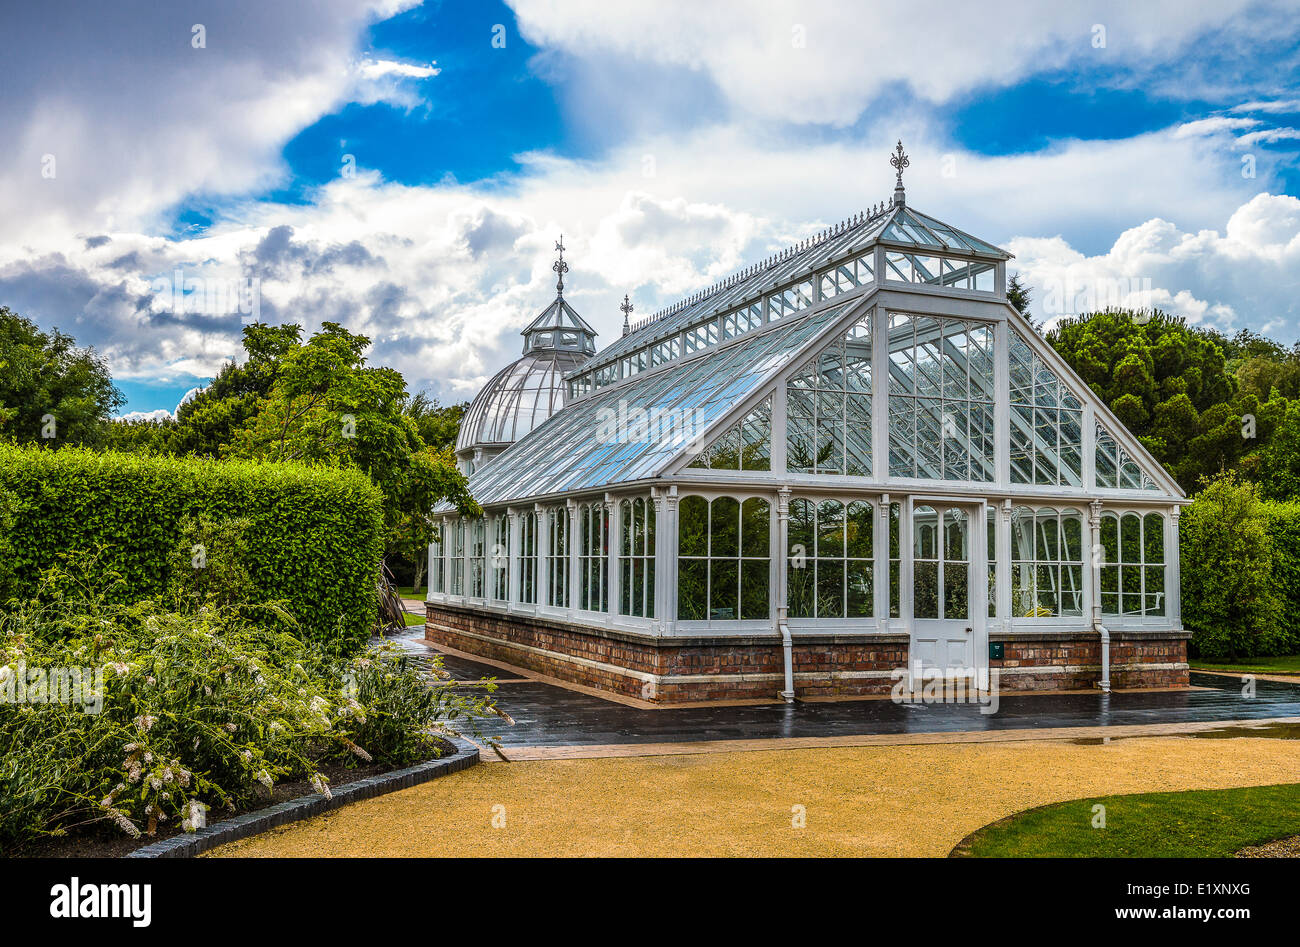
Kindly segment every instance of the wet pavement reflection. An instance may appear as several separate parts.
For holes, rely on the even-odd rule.
[[[513,674],[480,662],[446,655],[443,666],[457,681],[493,677],[503,681],[497,692],[498,704],[517,721],[513,727],[498,719],[483,722],[483,733],[498,737],[506,747],[620,744],[965,731],[1252,720],[1300,716],[1300,685],[1257,680],[1254,698],[1243,697],[1241,683],[1233,678],[1192,673],[1192,685],[1206,689],[1118,693],[1003,695],[995,714],[985,714],[974,704],[899,704],[886,699],[761,705],[640,709],[546,683],[519,679]],[[1300,735],[1300,727],[1293,725],[1225,728],[1194,734],[1202,738],[1241,736],[1270,736],[1293,739]],[[418,664],[428,667],[433,653],[423,642],[423,627],[416,626],[394,637]]]

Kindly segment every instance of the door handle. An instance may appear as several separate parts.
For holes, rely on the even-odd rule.
[[[973,633],[973,628],[968,626],[965,630],[967,634],[969,634]]]

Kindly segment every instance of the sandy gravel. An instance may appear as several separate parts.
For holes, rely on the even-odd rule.
[[[1120,740],[1101,745],[1078,745],[1060,741],[729,752],[678,756],[550,760],[484,765],[224,847],[212,854],[228,856],[519,856],[646,855],[945,856],[968,832],[1030,806],[1094,795],[1300,782],[1300,741],[1262,738],[1207,739],[1164,737]],[[801,811],[806,825],[793,826]]]

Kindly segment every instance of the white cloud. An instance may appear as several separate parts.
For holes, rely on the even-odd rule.
[[[1286,99],[1282,100],[1253,101],[1234,106],[1230,111],[1237,112],[1251,112],[1275,114],[1283,114],[1300,112],[1300,99]]]
[[[704,73],[734,107],[764,119],[846,125],[856,120],[875,97],[902,84],[926,101],[943,103],[982,87],[1009,85],[1032,74],[1096,63],[1166,78],[1170,66],[1194,67],[1187,45],[1211,31],[1224,44],[1247,37],[1266,39],[1294,31],[1298,14],[1293,4],[1268,0],[1229,0],[1211,5],[1175,0],[1096,0],[1086,6],[1021,0],[931,3],[923,8],[848,4],[822,0],[645,0],[613,4],[605,0],[511,0],[523,35],[531,42],[588,60],[635,61]],[[1175,95],[1195,96],[1196,88],[1181,72],[1169,88]],[[645,88],[641,97],[654,96],[654,88]]]
[[[1213,116],[1185,123],[1175,130],[1175,137],[1180,138],[1210,135],[1220,132],[1236,130],[1253,127],[1259,124],[1259,120],[1247,118],[1234,118],[1223,116]]]
[[[1186,231],[1159,217],[1124,231],[1106,253],[1087,257],[1060,238],[1017,237],[1008,247],[1018,256],[1013,266],[1034,290],[1034,312],[1050,324],[1060,318],[1107,305],[1160,308],[1188,318],[1190,322],[1234,330],[1248,326],[1274,335],[1286,344],[1300,336],[1300,304],[1296,292],[1300,258],[1300,201],[1290,195],[1257,194],[1229,217],[1221,234],[1218,230]]]
[[[376,79],[388,76],[423,79],[439,75],[441,71],[434,62],[427,66],[380,59],[365,59],[358,65],[357,70],[360,75],[367,79]]]
[[[7,238],[41,247],[47,236],[113,230],[158,231],[168,223],[164,215],[180,201],[195,193],[210,197],[248,193],[278,185],[286,175],[279,150],[295,133],[354,97],[382,98],[386,95],[343,65],[356,59],[366,24],[414,4],[418,0],[287,0],[283,3],[231,0],[183,18],[101,4],[58,5],[0,4],[0,34],[7,39],[4,107],[0,109],[0,139],[6,142],[6,159],[0,166],[0,200]],[[191,24],[197,20],[206,28],[204,47],[192,46]]]
[[[97,345],[118,378],[167,379],[208,376],[240,351],[240,314],[175,311],[170,285],[177,267],[191,288],[257,279],[261,319],[301,323],[310,331],[329,319],[374,339],[373,361],[403,370],[412,389],[429,388],[445,398],[466,398],[521,349],[518,333],[554,295],[553,242],[563,232],[571,265],[565,296],[602,334],[602,345],[615,339],[622,321],[616,306],[629,292],[639,318],[891,194],[894,179],[885,159],[894,139],[881,131],[861,145],[754,139],[743,128],[717,128],[692,135],[641,139],[597,162],[570,161],[541,153],[522,156],[525,172],[508,184],[411,186],[383,182],[374,172],[332,182],[305,204],[242,203],[204,237],[175,240],[118,230],[89,240],[65,238],[34,257],[24,246],[0,242],[0,295],[12,306]],[[908,202],[978,236],[1008,245],[1032,285],[1057,276],[1151,276],[1166,303],[1198,318],[1258,326],[1296,317],[1282,287],[1294,285],[1292,198],[1251,197],[1270,180],[1240,178],[1230,130],[1180,137],[1175,129],[1115,142],[1065,142],[1039,153],[997,157],[968,155],[923,127],[912,126]],[[655,155],[650,177],[642,157]]]
[[[1238,137],[1236,142],[1243,147],[1249,147],[1259,144],[1274,144],[1282,141],[1293,140],[1300,140],[1300,130],[1288,127],[1267,129],[1249,133]]]
[[[150,411],[132,411],[119,416],[118,420],[130,422],[149,421],[164,421],[174,419],[174,413],[165,409],[157,409]]]

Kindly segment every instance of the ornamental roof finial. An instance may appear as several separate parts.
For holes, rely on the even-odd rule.
[[[552,269],[558,274],[557,283],[557,295],[562,296],[563,288],[563,274],[567,272],[569,268],[563,257],[564,248],[562,234],[558,242],[556,242],[555,247],[559,254],[557,261],[554,263]]]
[[[629,322],[629,315],[634,310],[634,306],[630,302],[629,297],[626,293],[623,302],[619,307],[624,316],[623,327],[623,333],[626,337],[630,329]]]
[[[895,152],[890,159],[890,165],[896,169],[896,184],[893,203],[897,206],[905,206],[905,194],[902,179],[903,170],[910,166],[910,160],[903,150],[900,139],[897,143]]]

